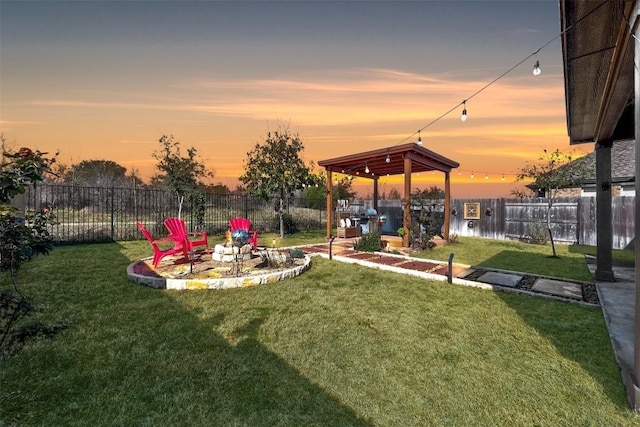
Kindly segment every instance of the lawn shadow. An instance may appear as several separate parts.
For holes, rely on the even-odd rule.
[[[67,285],[56,289],[55,304],[68,304],[82,313],[65,334],[67,350],[55,345],[44,351],[33,351],[30,357],[42,360],[33,362],[29,375],[36,380],[21,384],[24,396],[39,394],[43,398],[18,402],[6,411],[13,411],[18,421],[24,408],[45,418],[37,422],[47,424],[66,419],[88,424],[108,420],[111,425],[340,425],[367,426],[371,424],[306,377],[259,341],[260,327],[269,316],[269,311],[255,312],[230,334],[224,336],[217,330],[228,315],[223,308],[206,312],[182,304],[178,292],[156,290],[128,281],[125,272],[130,261],[118,243],[87,245],[87,251],[60,259],[60,254],[52,255],[65,262],[68,276],[59,279]],[[52,384],[38,378],[54,374],[45,358],[56,360],[57,384]],[[90,271],[86,268],[88,260],[99,255],[100,263],[93,262]],[[123,272],[116,278],[106,274],[107,269]],[[93,297],[77,299],[77,295],[94,293]],[[187,292],[225,292],[229,291],[204,290]],[[74,271],[82,271],[79,277],[72,277]],[[101,281],[102,274],[111,279]]]
[[[551,252],[547,253],[541,253],[510,250],[504,250],[493,256],[485,259],[476,266],[483,267],[506,270],[537,275],[591,282],[592,278],[584,258],[580,258],[564,256],[553,256]]]
[[[599,308],[581,306],[569,303],[513,294],[508,292],[498,292],[495,294],[525,322],[553,345],[562,356],[577,363],[594,379],[601,385],[604,392],[619,408],[627,408],[625,393],[620,378],[605,323]],[[552,266],[549,270],[548,276],[560,277],[559,273],[553,274],[564,258],[551,258],[544,254],[501,253],[484,261],[480,266],[490,266],[495,268],[508,258],[510,266],[509,270],[513,271],[513,262],[520,262],[524,265],[541,262],[545,262]]]

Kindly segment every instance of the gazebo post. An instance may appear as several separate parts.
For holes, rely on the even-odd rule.
[[[446,171],[445,174],[445,189],[444,212],[444,238],[447,243],[449,241],[450,223],[450,203],[451,205],[450,198],[450,172]]]
[[[404,230],[402,246],[405,247],[409,247],[410,237],[411,214],[410,205],[412,164],[410,153],[405,153],[403,157],[404,161],[404,187],[403,210],[403,224]]]
[[[333,214],[332,191],[332,170],[328,168],[326,169],[327,173],[326,183],[327,191],[326,202],[327,216],[326,235],[327,239],[330,239],[332,235],[332,228],[333,230],[332,222]]]
[[[378,178],[380,178],[376,176],[373,180],[373,208],[377,213],[378,211],[378,199],[379,195]]]

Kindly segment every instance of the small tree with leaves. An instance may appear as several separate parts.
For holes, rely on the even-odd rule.
[[[287,126],[279,125],[278,129],[273,132],[269,131],[263,143],[257,143],[252,151],[248,152],[244,165],[245,172],[239,178],[249,193],[267,199],[277,195],[279,199],[277,210],[279,215],[280,229],[280,237],[284,239],[284,229],[283,218],[285,197],[302,188],[310,182],[310,169],[299,156],[305,148],[298,134],[292,134]]]
[[[202,178],[213,178],[214,173],[206,169],[204,163],[197,158],[197,150],[191,147],[186,150],[186,157],[182,152],[179,141],[172,136],[163,135],[159,140],[161,147],[158,151],[154,152],[153,157],[159,162],[155,165],[159,172],[151,178],[153,183],[162,185],[175,193],[177,197],[179,206],[178,218],[181,216],[183,202],[186,198],[192,207],[198,227],[204,227],[204,197],[201,191],[205,184]]]
[[[412,226],[411,234],[413,237],[413,245],[421,249],[432,249],[436,244],[431,240],[438,234],[440,234],[439,226],[440,224],[439,217],[436,211],[436,202],[444,197],[444,190],[432,185],[429,189],[421,190],[416,188],[410,197],[410,205],[413,213],[414,211],[413,219],[415,222]]]
[[[537,162],[530,162],[524,165],[516,178],[516,182],[529,181],[533,181],[532,187],[544,192],[547,204],[546,219],[547,229],[552,246],[553,257],[557,257],[551,224],[551,212],[554,204],[558,197],[560,190],[577,186],[588,176],[588,169],[585,163],[578,160],[574,160],[574,156],[570,154],[564,154],[558,149],[552,152],[548,152],[545,148],[543,155],[538,158]],[[514,194],[521,196],[521,192],[514,192]]]
[[[28,315],[33,309],[31,304],[21,290],[17,282],[17,272],[20,265],[38,254],[46,254],[53,249],[53,241],[47,228],[54,221],[51,212],[46,208],[39,212],[25,212],[24,218],[18,217],[17,210],[11,203],[15,197],[25,193],[27,187],[43,180],[55,158],[47,158],[44,153],[24,147],[15,152],[6,149],[4,137],[0,135],[2,146],[2,159],[0,163],[0,271],[9,274],[11,278],[10,288],[0,288],[0,359],[5,358],[16,352],[28,337],[39,335],[49,335],[54,333],[61,327],[57,326],[52,328],[39,324],[18,326],[21,319]]]
[[[304,207],[316,209],[326,209],[326,174],[322,172],[317,174],[311,174],[307,185],[301,196],[303,200]],[[338,200],[349,200],[356,196],[352,188],[353,177],[343,177],[334,181],[332,188],[332,192],[333,208],[335,209]]]

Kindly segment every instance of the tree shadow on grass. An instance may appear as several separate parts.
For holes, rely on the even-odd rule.
[[[561,278],[569,278],[576,280],[591,281],[591,275],[587,266],[583,258],[577,258],[562,256],[554,257],[550,254],[537,253],[521,251],[510,251],[506,250],[499,253],[482,261],[478,266],[494,268]]]
[[[71,257],[55,252],[50,259],[69,264],[56,279],[61,285],[55,285],[55,304],[67,304],[79,314],[65,334],[13,361],[13,372],[3,378],[4,397],[11,396],[3,406],[2,419],[19,424],[27,420],[46,425],[61,425],[68,421],[88,425],[341,425],[368,426],[369,422],[307,378],[261,343],[258,337],[261,326],[268,316],[269,310],[255,313],[227,337],[217,331],[227,315],[222,308],[206,316],[196,308],[189,308],[180,303],[175,293],[147,288],[129,281],[123,274],[131,260],[122,253],[118,244],[104,244],[97,252],[88,245],[84,255],[76,253]],[[101,275],[115,269],[123,273],[118,278],[101,279]],[[101,261],[87,269],[88,262],[99,252]],[[49,380],[55,373],[56,381]]]
[[[600,309],[527,296],[521,296],[506,292],[495,293],[528,325],[551,343],[562,356],[577,363],[594,379],[600,384],[607,397],[621,408],[627,408],[625,393],[612,351],[606,327]],[[551,265],[561,262],[564,258],[550,258],[542,254],[525,254],[528,259],[521,259],[522,265],[527,265],[544,260]],[[521,254],[500,254],[486,260],[481,264],[494,267],[507,259],[516,260]],[[549,276],[560,276],[553,273],[555,266],[550,269]],[[541,260],[532,260],[531,257],[537,257]],[[509,270],[515,270],[510,266]]]

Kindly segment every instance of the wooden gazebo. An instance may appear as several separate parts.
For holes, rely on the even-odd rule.
[[[459,163],[442,156],[415,143],[410,143],[319,161],[318,164],[327,170],[327,239],[331,236],[333,227],[332,220],[333,207],[332,192],[333,181],[332,172],[347,174],[361,178],[371,179],[373,183],[373,197],[374,209],[378,211],[378,181],[381,176],[404,175],[403,214],[403,227],[408,231],[411,221],[410,201],[412,173],[435,171],[443,172],[445,176],[444,238],[448,240],[450,223],[450,173],[452,169],[459,167]],[[409,233],[404,233],[402,246],[409,247]]]

